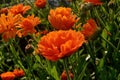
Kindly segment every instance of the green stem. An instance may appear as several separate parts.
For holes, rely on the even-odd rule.
[[[101,27],[105,29],[107,30],[105,31],[109,31],[108,32],[110,31],[106,28],[106,23],[105,25],[102,19],[101,19],[96,8],[94,8],[94,12],[96,16],[102,25]]]
[[[113,47],[116,52],[119,52],[117,49],[112,43],[101,36],[100,37],[110,45],[112,46],[110,47]]]
[[[96,57],[96,53],[94,47],[94,43],[91,41],[89,41],[87,45],[86,43],[86,48],[88,53],[89,53],[91,57],[92,63],[94,65],[93,69],[94,67],[95,73],[95,78],[98,77],[97,72],[98,74],[96,63],[95,65],[96,59],[95,61]]]
[[[65,71],[67,75],[67,80],[71,80],[70,76],[68,72],[68,65],[67,67],[68,58],[64,58],[63,60],[63,64]]]
[[[29,74],[28,73],[30,72],[27,71],[22,63],[22,61],[21,61],[18,53],[15,49],[14,45],[13,44],[13,40],[10,40],[10,46],[9,46],[12,54],[15,60],[14,61],[15,64],[17,64],[24,70],[28,80],[29,78]],[[14,42],[15,42],[15,41],[14,40]]]

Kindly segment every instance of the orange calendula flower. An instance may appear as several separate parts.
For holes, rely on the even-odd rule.
[[[16,27],[18,24],[19,24],[22,17],[20,14],[14,16],[13,14],[9,13],[7,15],[3,14],[1,14],[0,19],[0,34],[2,34],[2,38],[6,41],[7,41],[11,38],[14,38],[16,35],[16,30],[17,32]]]
[[[54,10],[52,9],[51,8],[50,13],[48,16],[48,19],[52,26],[57,29],[61,29],[66,30],[72,28],[72,27],[75,23],[76,22],[80,19],[76,19],[76,15],[73,15],[71,11],[71,8],[59,7]]]
[[[14,69],[14,71],[13,72],[16,77],[21,77],[25,75],[24,71],[21,69]]]
[[[39,8],[44,8],[46,4],[46,0],[36,0],[35,2],[35,6]]]
[[[45,35],[50,32],[48,30],[44,30],[39,32],[38,33],[37,31],[36,36],[41,35]]]
[[[25,6],[22,4],[17,4],[19,5],[15,5],[10,8],[9,11],[10,12],[15,15],[18,14],[22,14],[22,15],[26,13],[27,9],[28,10],[32,8],[29,6]]]
[[[39,53],[45,57],[47,59],[52,61],[56,61],[60,59],[61,58],[67,57],[74,53],[76,51],[77,51],[78,48],[82,46],[82,45],[85,41],[83,33],[82,35],[81,32],[77,32],[73,30],[65,30],[67,31],[63,30],[58,30],[60,31],[56,31],[50,32],[46,35],[42,37],[38,44],[38,49]]]
[[[96,32],[99,28],[98,28],[96,23],[93,19],[89,19],[86,24],[83,25],[83,30],[81,31],[87,39],[92,37]]]
[[[22,22],[21,23],[19,28],[20,28],[17,32],[18,36],[20,37],[28,35],[29,33],[32,34],[36,32],[35,27],[36,26],[41,23],[40,22],[40,21],[38,17],[34,17],[34,15],[30,15],[32,16],[28,15],[27,18],[23,18]]]
[[[94,4],[95,5],[102,5],[102,2],[99,0],[83,0],[86,2],[90,2]]]
[[[61,80],[68,80],[67,77],[66,71],[64,70],[61,75]],[[74,77],[73,72],[72,74],[69,70],[68,73],[71,79],[75,78]]]
[[[10,72],[6,72],[1,74],[1,79],[4,80],[14,80],[15,76],[14,73]]]

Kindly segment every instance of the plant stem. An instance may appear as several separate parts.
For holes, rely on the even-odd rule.
[[[68,58],[64,58],[63,61],[63,65],[67,75],[67,80],[71,80],[70,76],[68,72],[68,65],[67,67]]]

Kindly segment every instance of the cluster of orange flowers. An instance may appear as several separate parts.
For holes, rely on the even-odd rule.
[[[26,17],[21,16],[26,13],[26,11],[30,9],[32,7],[28,6],[23,6],[23,4],[17,4],[19,5],[15,5],[11,7],[12,8],[6,10],[6,8],[5,8],[1,10],[5,12],[1,12],[0,19],[0,34],[1,34],[3,39],[6,41],[7,41],[12,38],[13,38],[17,35],[20,37],[25,36],[30,33],[34,33],[36,32],[35,27],[36,26],[41,23],[40,22],[40,21],[38,17],[34,17],[34,15],[29,15]],[[7,15],[6,13],[7,10]]]
[[[13,72],[5,72],[1,74],[0,75],[1,79],[4,80],[14,80],[15,78],[19,78],[25,75],[24,71],[21,69],[14,69]]]
[[[41,38],[38,44],[38,50],[39,54],[43,56],[47,59],[52,61],[56,61],[62,58],[70,56],[72,54],[79,49],[82,45],[82,44],[86,42],[85,38],[86,39],[88,39],[93,36],[98,29],[98,27],[96,23],[92,18],[88,20],[86,24],[84,24],[82,28],[84,29],[82,31],[78,31],[72,30],[73,25],[79,20],[77,18],[76,20],[76,15],[73,15],[71,11],[71,8],[59,7],[54,10],[50,10],[50,14],[48,15],[48,19],[51,24],[53,28],[58,29],[55,31],[49,32],[49,33]]]
[[[68,57],[69,56],[76,52],[86,41],[89,37],[93,36],[98,29],[98,27],[94,19],[90,19],[82,26],[82,30],[81,31],[77,31],[73,30],[73,26],[74,26],[77,21],[78,23],[79,18],[74,14],[73,13],[71,8],[61,7],[59,7],[55,9],[51,9],[48,16],[48,20],[54,29],[55,31],[50,32],[42,37],[41,38],[38,44],[38,53],[43,56],[47,59],[52,61],[56,61],[62,58]],[[29,6],[23,6],[23,4],[19,4],[14,6],[9,9],[2,10],[0,17],[0,33],[5,41],[8,41],[9,39],[13,38],[17,35],[20,37],[28,35],[29,33],[32,34],[36,32],[35,27],[36,26],[41,22],[38,17],[36,17],[33,15],[29,15],[26,17],[21,16],[27,12],[31,7]],[[16,70],[12,72],[8,72],[1,74],[1,78],[4,80],[12,80],[17,76],[16,72],[21,73],[23,73]],[[44,8],[46,4],[46,0],[36,0],[35,3],[36,6],[40,8]],[[85,2],[90,2],[94,4],[95,5],[100,5],[103,3],[98,0],[85,0]],[[66,76],[64,71],[63,73],[63,75],[62,79],[65,75]],[[7,77],[10,76],[12,77]],[[63,78],[62,80],[64,80]]]
[[[5,40],[3,41],[7,41],[12,38],[15,38],[16,34],[17,35],[20,37],[25,36],[29,34],[32,34],[36,32],[35,27],[36,26],[39,24],[40,24],[40,22],[39,18],[34,16],[35,15],[28,15],[27,18],[23,17],[23,16],[26,12],[27,11],[32,8],[28,5],[29,6],[25,6],[22,4],[17,4],[19,5],[15,5],[9,8],[2,8],[0,11],[0,34],[1,34],[3,39]],[[37,0],[33,3],[35,3],[35,6],[41,8],[45,7],[46,3],[46,0]]]

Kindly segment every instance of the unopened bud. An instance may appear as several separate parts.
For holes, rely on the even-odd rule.
[[[28,53],[32,53],[34,50],[34,48],[32,44],[28,44],[25,48],[25,52]]]

